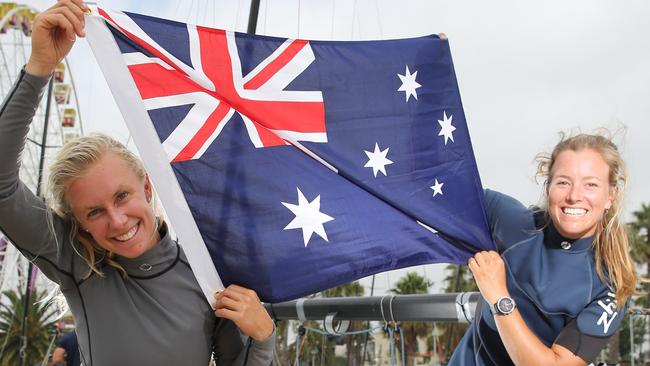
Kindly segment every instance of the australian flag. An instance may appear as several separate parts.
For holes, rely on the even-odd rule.
[[[276,302],[299,297],[383,271],[433,262],[465,263],[476,251],[494,249],[484,213],[483,193],[464,116],[448,42],[435,36],[396,40],[343,42],[288,39],[250,35],[191,25],[129,13],[100,10],[103,38],[90,34],[93,48],[145,161],[185,252],[193,252],[198,245],[201,255],[187,255],[206,294],[218,284],[201,282],[201,266],[195,262],[209,260],[224,285],[234,283],[256,290],[263,301]],[[195,227],[199,234],[183,234]],[[174,219],[185,214],[190,220]]]

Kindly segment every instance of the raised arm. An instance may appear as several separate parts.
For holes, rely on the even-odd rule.
[[[19,180],[20,161],[30,124],[33,118],[50,75],[60,60],[67,54],[77,35],[83,35],[83,12],[80,8],[83,4],[79,1],[62,0],[51,8],[37,16],[33,25],[32,42],[32,53],[28,63],[20,74],[19,78],[6,97],[0,110],[0,228],[19,249],[30,258],[47,258],[51,261],[56,261],[57,247],[51,241],[43,201],[34,196]],[[37,262],[42,269],[47,266],[45,262]],[[53,272],[45,269],[46,274],[52,278]]]
[[[32,32],[32,51],[25,69],[28,73],[37,76],[50,76],[56,66],[68,53],[72,47],[77,37],[85,37],[84,27],[85,23],[84,18],[84,13],[89,8],[80,0],[59,0],[56,4],[44,12],[39,14],[35,19]]]

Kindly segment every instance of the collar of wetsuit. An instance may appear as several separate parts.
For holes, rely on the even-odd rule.
[[[576,239],[571,239],[563,237],[557,230],[552,223],[549,223],[544,230],[544,241],[546,245],[552,248],[572,252],[583,251],[591,248],[593,240],[593,236]]]

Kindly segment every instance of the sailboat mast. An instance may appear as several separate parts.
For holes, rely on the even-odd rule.
[[[251,5],[249,15],[249,19],[248,24],[247,33],[251,34],[255,34],[256,33],[256,29],[259,11],[260,5],[260,0],[251,0]]]

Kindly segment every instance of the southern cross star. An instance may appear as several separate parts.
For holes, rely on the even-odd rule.
[[[399,87],[398,91],[404,91],[405,93],[407,103],[411,95],[417,100],[417,94],[416,89],[421,87],[421,85],[415,81],[417,74],[416,70],[412,75],[407,65],[406,67],[405,75],[397,74],[401,81],[402,81],[402,85]]]
[[[452,124],[453,115],[447,116],[445,110],[443,113],[443,120],[437,120],[441,128],[438,136],[444,136],[445,146],[450,139],[454,143],[453,132],[457,129]]]
[[[280,202],[296,216],[283,230],[296,229],[301,229],[305,247],[307,247],[309,241],[314,232],[326,241],[328,240],[323,224],[335,219],[321,212],[320,211],[320,194],[311,202],[308,201],[298,187],[297,189],[298,195],[298,205],[295,204]]]
[[[441,183],[436,179],[435,178],[435,183],[434,185],[430,187],[433,191],[433,197],[434,197],[439,194],[443,196],[442,187],[444,184],[445,183]]]
[[[374,152],[364,151],[368,157],[368,162],[363,167],[371,167],[375,178],[377,177],[377,173],[380,172],[387,176],[386,170],[385,166],[393,163],[393,161],[387,159],[387,155],[389,148],[384,149],[386,150],[380,150],[377,142],[375,145]]]

